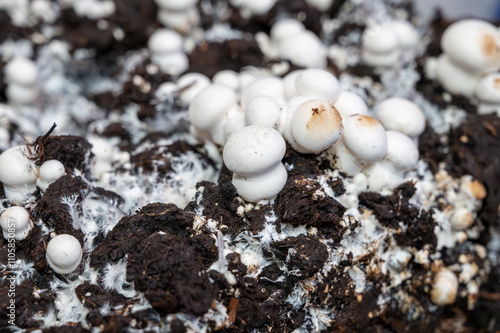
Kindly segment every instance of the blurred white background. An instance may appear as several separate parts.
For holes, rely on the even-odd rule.
[[[435,7],[441,7],[446,18],[456,19],[468,16],[471,17],[479,17],[490,20],[496,20],[500,19],[500,0],[415,0],[414,2],[416,11],[426,20],[432,19]]]

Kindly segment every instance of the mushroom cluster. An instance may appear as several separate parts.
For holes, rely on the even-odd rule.
[[[287,18],[278,21],[273,24],[269,36],[262,32],[257,33],[255,37],[263,53],[268,57],[272,59],[281,59],[290,61],[293,65],[309,68],[325,68],[327,63],[327,52],[325,47],[317,35],[311,31],[307,30],[301,22],[295,19]]]
[[[245,132],[247,126],[257,126],[273,129],[282,136],[295,151],[305,154],[319,154],[326,150],[332,161],[332,166],[349,176],[354,176],[361,172],[365,173],[367,185],[370,190],[392,189],[402,183],[406,172],[416,167],[418,160],[417,140],[425,128],[425,117],[419,107],[411,101],[401,98],[390,98],[383,101],[374,108],[372,117],[364,100],[355,93],[342,90],[336,77],[326,70],[312,68],[293,71],[282,78],[268,74],[252,75],[228,72],[217,78],[217,83],[207,83],[209,79],[198,80],[193,90],[199,91],[192,99],[186,98],[184,102],[189,102],[189,113],[193,133],[200,139],[224,146],[231,135],[243,129],[247,139],[252,142],[250,134],[257,131]],[[237,174],[245,176],[232,169],[228,168]]]
[[[392,67],[402,62],[406,62],[406,57],[412,54],[408,52],[414,49],[420,39],[419,33],[411,23],[405,20],[391,20],[380,24],[378,23],[369,24],[362,34],[362,59],[367,65],[379,67]]]
[[[482,102],[487,104],[496,103],[498,92],[497,82],[493,79],[482,78],[500,69],[500,31],[492,23],[477,19],[464,19],[451,24],[444,32],[441,39],[441,46],[443,53],[437,58],[429,58],[426,64],[426,74],[429,78],[437,80],[448,92],[470,98],[475,96]],[[482,113],[491,112],[491,108],[481,108]]]

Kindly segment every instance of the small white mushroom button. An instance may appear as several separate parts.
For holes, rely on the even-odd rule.
[[[430,295],[431,301],[435,304],[439,306],[454,304],[458,290],[458,280],[456,276],[452,271],[447,268],[442,268],[436,275],[434,278],[432,288]]]
[[[2,182],[7,199],[16,204],[23,202],[29,194],[33,193],[36,189],[37,171],[34,162],[29,159],[29,153],[27,147],[24,145],[10,147],[0,155],[0,182]]]
[[[245,110],[245,119],[246,125],[254,125],[273,128],[282,134],[285,125],[286,111],[275,99],[269,96],[259,96],[250,100]]]
[[[65,174],[65,170],[64,166],[60,161],[56,160],[46,160],[41,166],[39,172],[40,178],[37,179],[36,183],[39,188],[44,192],[49,186],[49,185],[53,183]]]
[[[274,76],[269,76],[256,79],[242,90],[241,97],[241,106],[244,110],[248,103],[254,98],[260,96],[269,96],[274,98],[278,103],[282,103],[285,99],[285,94],[284,85],[282,79]]]
[[[487,75],[483,76],[477,85],[474,92],[475,97],[479,100],[478,110],[478,114],[482,114],[497,113],[498,116],[500,116],[500,73],[492,73]]]
[[[363,31],[362,38],[362,58],[365,63],[372,66],[379,66],[388,67],[397,63],[399,55],[398,44],[398,37],[392,26],[385,24],[374,24],[369,26]]]
[[[333,104],[340,114],[343,119],[355,114],[368,115],[368,108],[365,102],[360,96],[355,93],[349,91],[341,91],[337,98],[333,103]]]
[[[147,44],[151,54],[151,61],[159,67],[161,71],[171,75],[178,75],[184,72],[188,68],[189,64],[188,58],[183,49],[183,41],[181,36],[175,31],[166,29],[157,29],[150,37]]]
[[[206,76],[202,74],[198,73],[188,73],[181,76],[176,82],[178,88],[179,100],[181,104],[185,106],[189,105],[197,94],[205,88],[211,84],[210,79]]]
[[[422,134],[425,129],[426,119],[421,109],[413,102],[403,98],[395,97],[386,99],[376,106],[374,111],[374,115],[382,124],[386,130],[398,131],[412,138],[417,138]]]
[[[343,120],[344,129],[340,140],[332,146],[330,152],[334,154],[335,158],[332,165],[348,175],[352,176],[359,172],[368,163],[373,163],[382,159],[386,155],[387,149],[387,138],[386,131],[378,120],[369,116],[363,115],[353,115]]]
[[[51,239],[47,245],[46,254],[46,259],[51,268],[56,272],[62,274],[67,274],[73,272],[80,264],[83,254],[80,242],[72,235],[64,234],[60,234]]]
[[[16,206],[12,206],[3,211],[0,217],[0,223],[3,231],[3,235],[6,240],[13,237],[17,240],[22,240],[26,238],[33,226],[33,224],[31,221],[29,213],[24,207]]]
[[[226,139],[225,134],[225,127],[230,114],[234,114],[239,107],[237,103],[237,95],[232,89],[226,86],[218,84],[212,84],[199,92],[193,99],[189,106],[188,111],[192,126],[197,130],[196,134],[199,136],[204,136],[216,143],[220,145],[224,144]]]
[[[362,171],[367,177],[369,191],[379,191],[383,189],[392,189],[400,185],[404,179],[404,173],[409,170],[416,168],[419,158],[419,153],[417,147],[409,137],[402,133],[395,131],[387,131],[387,151],[385,157],[381,160],[368,165]]]
[[[289,136],[287,139],[294,149],[300,153],[313,154],[317,154],[330,147],[340,138],[342,130],[342,120],[339,113],[331,103],[320,100],[309,100],[298,107],[293,114],[290,124]]]
[[[340,86],[336,77],[328,71],[320,69],[308,69],[300,72],[295,79],[295,95],[307,96],[310,99],[322,99],[326,101],[332,102],[337,99],[340,93]]]
[[[37,86],[38,70],[36,65],[32,60],[21,57],[16,57],[10,61],[5,67],[5,79],[8,84],[6,91],[6,94],[10,103],[19,105],[30,104],[34,102],[38,96],[39,90]]]
[[[274,198],[281,190],[285,185],[287,178],[287,173],[281,161],[285,153],[286,147],[285,141],[277,131],[271,128],[266,128],[258,126],[247,126],[229,137],[224,147],[223,154],[223,158],[226,165],[233,173],[233,183],[239,195],[245,200],[251,202],[256,202],[261,200]]]

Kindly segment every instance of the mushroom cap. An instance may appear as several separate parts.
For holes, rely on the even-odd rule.
[[[200,20],[199,13],[196,7],[192,7],[182,11],[175,11],[167,9],[159,9],[157,13],[157,17],[159,22],[165,26],[174,29],[179,32],[183,34],[188,34],[192,27],[198,25]]]
[[[336,77],[328,71],[316,68],[312,68],[301,71],[296,77],[295,82],[295,94],[309,96],[311,99],[314,98],[320,99],[331,102],[338,98],[340,91],[340,86]]]
[[[23,57],[16,57],[8,62],[5,68],[5,73],[7,81],[13,83],[25,86],[35,85],[38,75],[38,70],[36,64],[30,59]]]
[[[356,158],[363,162],[372,163],[382,159],[385,155],[387,151],[387,136],[384,128],[380,122],[374,118],[366,115],[353,115],[344,120],[343,125],[344,125],[343,140],[344,144],[352,154]]]
[[[148,41],[148,48],[152,54],[166,54],[183,50],[183,40],[180,34],[172,30],[168,29],[157,29],[150,37]]]
[[[325,68],[327,61],[327,53],[325,47],[317,35],[307,29],[300,32],[281,41],[278,46],[280,57],[289,61],[298,66],[309,68]]]
[[[47,182],[52,183],[54,182],[65,174],[65,169],[64,165],[59,161],[54,159],[52,160],[48,160],[43,163],[40,168],[39,173],[42,180]]]
[[[73,272],[80,264],[83,254],[80,242],[74,236],[67,234],[60,234],[51,239],[47,245],[46,254],[46,259],[52,269],[56,272],[62,274],[67,274]]]
[[[232,70],[224,70],[217,72],[213,77],[211,82],[223,85],[224,85],[236,91],[239,89],[239,74],[236,72]]]
[[[426,121],[425,117],[421,109],[415,103],[403,98],[395,97],[386,99],[377,105],[374,111],[374,115],[382,124],[386,130],[398,131],[405,134],[410,137],[417,137],[422,134],[425,129]]]
[[[306,29],[305,28],[304,25],[299,21],[295,19],[291,18],[286,18],[280,20],[273,24],[270,31],[270,35],[272,40],[278,42],[278,43],[286,39],[294,36]]]
[[[420,36],[416,28],[409,21],[405,20],[401,20],[392,20],[387,23],[392,28],[396,35],[399,47],[406,50],[414,48],[420,40]]]
[[[222,122],[228,112],[237,105],[237,96],[233,90],[223,85],[217,84],[212,84],[199,92],[193,99],[189,106],[188,110],[191,122],[197,129],[210,132],[212,128],[216,127],[218,122]]]
[[[3,230],[3,234],[5,239],[9,239],[9,229],[13,230],[15,240],[22,240],[26,238],[30,231],[32,227],[30,220],[30,216],[28,211],[24,207],[18,206],[12,206],[3,211],[0,217],[0,223]]]
[[[362,48],[370,51],[374,53],[379,54],[389,53],[397,49],[399,41],[397,34],[391,25],[387,23],[381,24],[374,24],[370,25],[363,31],[362,36]]]
[[[10,104],[21,104],[25,105],[28,104],[32,104],[36,100],[38,96],[39,90],[37,86],[26,86],[18,84],[13,83],[8,85],[6,91],[6,95],[8,99]]]
[[[295,70],[287,74],[283,77],[283,82],[285,89],[285,97],[289,99],[297,95],[296,89],[296,85],[295,81],[298,76],[305,70],[301,69],[298,69],[300,70]]]
[[[346,90],[342,90],[333,104],[343,119],[355,114],[368,115],[368,108],[365,102],[360,96],[355,93]]]
[[[166,73],[170,75],[177,75],[181,74],[187,70],[189,66],[189,62],[188,58],[186,54],[180,51],[170,53],[166,54],[152,54],[151,57],[152,62],[158,66],[162,72]]]
[[[482,77],[475,89],[475,95],[481,102],[495,104],[500,104],[500,73],[491,73]]]
[[[474,73],[482,74],[500,69],[500,33],[496,27],[490,23],[479,19],[464,19],[451,24],[444,32],[441,39],[441,47],[446,54],[457,64]]]
[[[245,119],[246,125],[254,125],[273,128],[280,132],[283,126],[284,116],[284,112],[286,112],[280,104],[273,98],[269,96],[258,96],[250,100],[245,110]]]
[[[179,89],[180,89],[179,98],[180,102],[184,105],[189,105],[194,98],[200,91],[209,86],[211,82],[209,78],[203,74],[199,73],[187,73],[178,78],[176,82]]]
[[[443,268],[435,275],[432,289],[430,292],[431,301],[435,304],[439,306],[454,304],[458,290],[458,280],[456,276],[449,268]]]
[[[391,163],[396,169],[400,171],[404,171],[412,169],[416,167],[419,159],[419,153],[416,145],[411,138],[404,134],[400,132],[396,131],[386,131],[387,139],[387,152],[385,156],[385,160]]]
[[[34,163],[28,159],[29,153],[25,144],[9,148],[0,155],[0,182],[7,186],[16,187],[23,187],[27,185],[34,185],[36,181],[37,177],[36,173],[33,171]]]
[[[447,91],[453,94],[460,95],[467,97],[472,97],[475,89],[481,78],[481,74],[475,74],[468,71],[456,64],[454,62],[447,54],[441,54],[437,60],[437,66],[436,78]]]
[[[241,105],[243,109],[245,109],[249,101],[258,96],[270,96],[274,98],[277,102],[281,102],[285,100],[285,92],[284,85],[282,79],[274,76],[269,76],[256,79],[244,88],[241,94]]]
[[[247,126],[229,137],[223,149],[223,160],[229,170],[242,177],[251,176],[267,172],[282,160],[286,150],[286,144],[282,136],[276,130],[259,126]]]
[[[290,143],[295,150],[302,153],[310,153],[317,154],[329,147],[340,138],[342,130],[342,119],[339,113],[333,105],[328,102],[320,100],[309,100],[298,107],[293,114],[290,126],[291,134],[293,139]]]
[[[198,1],[199,0],[185,0],[181,1],[177,0],[155,0],[155,3],[162,9],[166,9],[172,11],[184,11],[196,5]]]
[[[257,202],[261,200],[272,199],[282,190],[286,183],[287,179],[287,171],[282,163],[277,163],[274,167],[261,174],[251,177],[244,177],[237,174],[233,174],[232,182],[238,193],[245,201],[252,202]]]

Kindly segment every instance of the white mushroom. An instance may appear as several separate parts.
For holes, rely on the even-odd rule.
[[[236,93],[231,89],[223,85],[217,84],[212,84],[199,92],[193,99],[189,106],[188,111],[192,126],[196,129],[196,135],[203,139],[208,139],[222,146],[226,140],[225,133],[225,127],[230,114],[237,112],[233,109],[238,109],[237,98]]]
[[[454,230],[465,230],[471,227],[474,222],[474,216],[469,209],[468,209],[464,207],[459,207],[454,209],[450,218],[450,224]]]
[[[3,231],[3,235],[5,239],[14,238],[19,241],[25,239],[29,233],[33,226],[33,223],[31,222],[29,213],[24,207],[16,206],[12,206],[3,211],[0,217],[0,223]]]
[[[186,71],[189,65],[188,57],[183,50],[183,41],[181,36],[175,31],[166,29],[157,29],[150,37],[148,41],[148,47],[151,53],[151,61],[159,67],[161,71],[171,75],[178,75]]]
[[[458,280],[456,276],[450,269],[446,268],[442,268],[435,276],[430,294],[431,301],[435,304],[439,306],[454,304],[458,290]]]
[[[295,79],[295,89],[294,96],[298,95],[306,97],[309,99],[321,99],[330,102],[332,102],[337,99],[340,93],[340,86],[336,77],[326,70],[318,69],[312,68],[314,69],[307,69],[299,72]]]
[[[179,100],[181,104],[185,106],[189,105],[197,94],[202,90],[207,87],[211,84],[210,79],[206,76],[200,73],[187,73],[178,78],[176,82],[177,86],[179,89]]]
[[[256,97],[261,96],[268,96],[272,97],[279,103],[284,102],[285,98],[285,94],[284,85],[282,79],[274,76],[269,76],[267,77],[262,77],[255,80],[244,88],[241,93],[241,107],[245,109],[249,101]]]
[[[239,195],[245,200],[251,202],[255,202],[266,199],[272,199],[279,193],[286,183],[287,177],[287,173],[281,161],[285,153],[286,147],[285,141],[277,131],[271,128],[266,128],[258,126],[247,126],[229,137],[224,147],[223,154],[223,158],[226,165],[233,173],[233,183]]]
[[[434,66],[436,72],[430,77],[434,76],[448,92],[466,97],[472,97],[476,87],[480,81],[482,74],[471,72],[456,64],[454,62],[447,54],[442,54],[438,57]]]
[[[282,134],[284,129],[286,116],[286,111],[283,106],[278,103],[275,99],[269,96],[258,96],[250,100],[245,110],[245,121],[246,125],[254,125],[273,128]]]
[[[29,159],[29,153],[26,145],[21,145],[12,147],[5,151],[0,156],[0,182],[3,184],[6,197],[13,203],[18,204],[26,200],[27,196],[34,192],[36,189],[37,171],[34,162]]]
[[[326,48],[321,41],[318,36],[311,31],[307,30],[303,30],[297,34],[283,40],[278,46],[278,51],[281,58],[289,61],[295,65],[308,68],[325,68],[327,63],[327,52]]]
[[[159,22],[163,25],[167,27],[175,30],[185,35],[189,33],[192,29],[198,25],[200,21],[199,11],[196,7],[192,7],[182,11],[174,11],[167,9],[160,8],[157,15]]]
[[[398,42],[398,35],[390,24],[371,24],[363,31],[362,38],[362,58],[365,63],[371,66],[376,66],[389,67],[397,63],[399,55]]]
[[[6,91],[6,94],[11,104],[30,104],[34,102],[38,96],[39,90],[37,86],[38,72],[36,64],[31,59],[20,57],[16,57],[7,63],[5,67],[5,79],[8,84]]]
[[[396,97],[392,98],[389,98],[383,101],[374,108],[374,115],[382,124],[386,130],[398,131],[412,138],[418,138],[423,132],[425,128],[426,119],[421,109],[414,103],[403,98]]]
[[[368,115],[368,108],[365,102],[360,96],[355,93],[348,91],[342,90],[337,98],[333,103],[333,104],[340,114],[343,119],[355,114]]]
[[[217,72],[213,77],[211,82],[223,85],[224,85],[234,90],[234,91],[238,91],[240,87],[239,76],[240,75],[236,72],[231,70],[224,70]]]
[[[321,100],[309,100],[299,106],[295,111],[290,122],[290,127],[289,131],[285,131],[287,140],[295,150],[301,153],[312,154],[317,154],[330,147],[340,138],[342,129],[342,119],[338,112],[332,104]]]
[[[40,166],[39,173],[40,177],[36,181],[36,185],[44,192],[49,186],[49,185],[53,183],[65,174],[65,170],[64,166],[60,161],[56,160],[47,160]]]
[[[336,155],[332,161],[333,166],[348,175],[352,176],[359,172],[368,163],[373,163],[382,159],[386,155],[387,149],[387,136],[385,130],[379,121],[369,116],[363,115],[353,115],[343,120],[344,129],[341,138],[328,150],[330,154]]]
[[[60,234],[51,239],[47,245],[46,254],[46,259],[51,268],[57,273],[66,274],[73,272],[80,264],[83,254],[80,243],[74,236],[67,234]]]
[[[444,32],[441,39],[441,47],[446,55],[451,58],[454,63],[468,71],[475,74],[483,74],[495,71],[500,69],[500,33],[496,27],[490,23],[479,19],[464,19],[456,22],[450,25]]]
[[[398,186],[403,182],[404,176],[404,172],[416,168],[419,158],[419,153],[417,147],[409,137],[402,133],[395,131],[387,131],[387,151],[385,157],[381,160],[368,165],[362,171],[367,177],[369,191],[379,191],[383,189],[392,189]]]
[[[485,75],[480,81],[476,87],[474,93],[476,97],[479,101],[478,109],[478,113],[481,114],[497,113],[500,117],[500,73],[490,73],[492,74]]]

